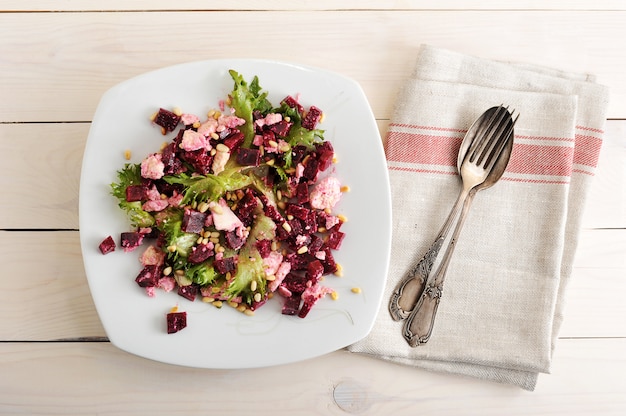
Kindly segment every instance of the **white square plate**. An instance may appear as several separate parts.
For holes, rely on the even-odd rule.
[[[119,348],[142,357],[173,364],[206,368],[250,368],[282,364],[307,359],[340,349],[365,337],[372,327],[380,306],[389,261],[391,233],[391,208],[389,182],[382,144],[376,123],[364,93],[356,82],[337,74],[313,68],[262,60],[215,60],[183,64],[147,73],[119,84],[104,94],[94,116],[85,150],[81,175],[79,207],[81,248],[90,289],[99,315],[110,341]],[[322,283],[336,290],[339,296],[336,301],[327,296],[318,302],[305,319],[281,314],[282,300],[278,295],[249,317],[227,306],[219,309],[198,300],[191,302],[173,293],[158,292],[152,299],[133,281],[142,267],[138,259],[144,248],[125,254],[119,247],[120,232],[132,230],[125,215],[110,192],[110,184],[117,180],[116,172],[125,164],[124,153],[128,149],[132,153],[131,163],[138,163],[150,153],[157,151],[165,140],[171,140],[173,133],[165,138],[148,119],[159,107],[170,109],[178,107],[187,113],[205,115],[231,92],[233,85],[228,69],[238,71],[249,83],[256,74],[261,86],[275,106],[287,95],[300,95],[300,102],[306,107],[314,105],[324,111],[325,119],[319,127],[325,131],[325,139],[332,143],[339,161],[334,168],[338,179],[350,188],[334,211],[348,217],[342,229],[346,234],[340,250],[335,252],[336,261],[343,266],[344,277],[327,276]],[[175,305],[187,313],[188,326],[177,334],[167,334],[165,315]],[[119,245],[115,252],[103,256],[98,249],[99,243],[110,234]],[[358,295],[351,292],[351,287],[358,287],[363,291]]]

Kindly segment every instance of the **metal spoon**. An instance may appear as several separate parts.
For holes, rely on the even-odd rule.
[[[498,107],[488,110],[498,121],[498,127],[487,134],[492,139],[476,140],[471,144],[461,165],[460,171],[463,181],[463,192],[467,191],[467,197],[464,201],[461,213],[448,246],[440,265],[434,274],[428,278],[427,283],[417,303],[406,320],[403,329],[403,336],[412,347],[428,342],[431,336],[448,266],[461,230],[474,197],[478,191],[491,187],[500,179],[508,164],[513,146],[514,126],[517,116],[514,120],[508,110]],[[502,114],[502,110],[506,111],[506,115]]]
[[[459,195],[451,211],[425,255],[412,267],[396,287],[390,298],[389,311],[393,320],[401,320],[407,318],[415,306],[425,287],[427,279],[442,246],[447,237],[452,226],[459,213],[468,194],[464,189]],[[462,163],[471,145],[477,137],[483,137],[497,107],[493,107],[486,111],[474,121],[466,133],[460,147],[457,158],[457,169],[460,173]]]

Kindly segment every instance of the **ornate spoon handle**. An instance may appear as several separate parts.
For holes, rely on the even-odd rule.
[[[403,329],[403,335],[411,347],[415,347],[421,344],[428,342],[432,333],[439,303],[442,295],[443,287],[447,269],[459,236],[476,191],[474,188],[464,201],[462,210],[458,221],[454,229],[450,242],[447,247],[440,265],[434,274],[427,282],[427,284],[414,308],[406,320]]]
[[[396,321],[406,319],[414,308],[424,290],[425,285],[434,263],[457,215],[466,200],[468,194],[464,189],[459,195],[453,207],[434,241],[425,254],[407,273],[404,277],[398,284],[391,295],[389,305],[389,311],[392,319]]]

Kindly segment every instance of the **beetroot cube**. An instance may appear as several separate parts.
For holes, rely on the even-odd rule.
[[[313,130],[316,126],[320,119],[323,112],[318,108],[314,106],[311,106],[308,112],[302,121],[302,127],[303,127],[309,130]]]
[[[307,183],[306,182],[302,182],[297,185],[295,195],[296,199],[299,204],[304,204],[308,202],[309,202],[310,198],[309,193],[309,188]]]
[[[244,140],[244,134],[237,130],[233,130],[227,137],[223,139],[223,144],[227,146],[231,151],[231,152],[236,150],[240,147]]]
[[[177,148],[175,143],[173,141],[163,149],[161,156],[161,161],[165,166],[163,171],[167,174],[176,174],[181,173],[184,169],[182,162],[177,156],[176,151]]]
[[[261,258],[266,258],[270,255],[271,249],[271,240],[269,239],[261,239],[263,240],[258,240],[255,245],[260,254]]]
[[[211,245],[207,244],[200,244],[192,248],[188,256],[188,261],[192,263],[197,264],[201,263],[206,260],[210,257],[213,256],[214,252],[212,242]]]
[[[322,277],[324,270],[324,268],[322,264],[319,260],[314,260],[308,264],[306,273],[308,279],[314,282],[317,282]]]
[[[147,191],[146,187],[142,185],[129,185],[126,189],[126,201],[129,202],[141,201],[146,197]]]
[[[255,210],[259,203],[258,200],[251,189],[249,187],[245,192],[244,196],[240,200],[237,205],[237,216],[247,225],[251,225],[253,221],[253,215]]]
[[[281,312],[285,315],[296,315],[300,309],[301,297],[299,294],[294,294],[290,297],[286,298]]]
[[[288,96],[282,100],[280,104],[285,104],[290,107],[293,108],[297,109],[298,113],[302,115],[303,110],[304,110],[302,106],[300,105],[296,99],[290,96]]]
[[[167,333],[170,334],[175,333],[183,329],[187,326],[187,316],[186,312],[171,312],[166,315],[167,329]]]
[[[102,254],[104,255],[114,251],[116,247],[116,245],[112,237],[110,235],[106,238],[100,243],[99,248]]]
[[[188,300],[193,302],[196,298],[199,290],[197,285],[180,286],[177,293]]]
[[[307,287],[308,278],[301,274],[290,272],[286,276],[281,285],[288,289],[291,293],[296,294],[302,294]]]
[[[202,232],[207,215],[208,214],[202,212],[190,209],[185,209],[183,216],[181,227],[181,230],[188,233],[194,233],[198,234]]]
[[[329,141],[325,141],[317,146],[317,150],[319,165],[319,171],[325,171],[332,163],[334,156],[334,150],[332,145]]]
[[[155,118],[154,122],[158,125],[164,128],[166,132],[170,132],[174,130],[180,121],[181,117],[177,115],[170,111],[160,108]]]
[[[224,236],[225,238],[225,245],[230,248],[234,250],[238,250],[243,246],[246,241],[246,237],[237,232],[237,230],[232,230],[234,231],[225,232]]]
[[[137,232],[122,232],[121,235],[121,245],[126,253],[134,250],[143,242],[144,234]]]
[[[294,204],[288,204],[286,208],[286,213],[302,220],[306,220],[309,214],[310,210],[300,205]]]
[[[204,149],[200,149],[193,151],[184,151],[180,153],[180,158],[192,165],[195,170],[200,173],[205,174],[211,173],[210,172],[212,164],[214,158]]]
[[[324,259],[322,260],[321,261],[324,267],[324,274],[329,274],[334,273],[337,269],[337,265],[335,261],[330,248],[324,245],[321,250],[322,251],[324,252]]]
[[[233,272],[236,268],[236,262],[234,257],[222,257],[224,258],[214,260],[213,265],[217,271],[221,274],[225,274],[229,272]]]
[[[275,135],[283,138],[287,137],[290,131],[293,124],[292,122],[289,122],[285,120],[281,120],[280,122],[270,125],[269,128]]]
[[[240,165],[245,166],[258,166],[260,162],[260,151],[257,149],[240,148],[237,154],[237,161]]]
[[[302,175],[304,178],[311,182],[315,182],[319,171],[319,163],[316,158],[310,157],[306,161]]]
[[[345,235],[343,232],[339,231],[332,231],[328,236],[326,243],[329,248],[336,250],[340,248],[343,239]]]
[[[146,265],[139,273],[135,280],[137,284],[141,287],[152,287],[157,286],[158,281],[161,276],[161,266],[155,265]]]
[[[311,254],[315,254],[316,253],[320,250],[323,245],[323,240],[315,234],[311,234],[311,241],[308,247]]]

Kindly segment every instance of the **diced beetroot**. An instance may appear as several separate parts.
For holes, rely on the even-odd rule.
[[[166,132],[170,132],[174,130],[180,121],[181,117],[168,110],[160,108],[155,118],[154,123],[164,128]]]
[[[258,149],[254,149],[240,148],[237,153],[237,161],[240,165],[245,166],[258,166],[260,162],[260,152]]]
[[[253,221],[253,214],[259,202],[254,193],[249,187],[245,192],[244,196],[238,201],[236,213],[240,220],[246,225],[251,225]]]
[[[276,223],[280,225],[286,221],[274,205],[271,205],[267,197],[263,195],[259,195],[262,202],[265,215],[271,219]]]
[[[161,276],[161,266],[155,265],[146,265],[139,273],[135,280],[137,284],[141,287],[153,287],[157,285],[158,281]]]
[[[304,204],[310,201],[309,189],[308,185],[306,182],[302,182],[297,185],[296,190],[296,196],[295,194],[296,199],[299,204]]]
[[[214,255],[213,242],[208,244],[199,244],[193,247],[190,252],[188,256],[188,261],[192,263],[197,264],[202,263],[210,257]]]
[[[229,231],[224,233],[225,241],[225,245],[233,250],[237,250],[241,248],[245,244],[246,240],[246,235],[240,235],[237,230],[232,230],[234,231]]]
[[[315,234],[311,234],[311,241],[308,247],[309,247],[309,253],[313,254],[313,255],[319,251],[323,245],[323,240]]]
[[[121,232],[121,241],[120,245],[124,250],[126,252],[130,252],[134,250],[143,242],[144,234],[137,232]]]
[[[165,174],[176,174],[180,173],[184,171],[183,165],[181,161],[177,156],[176,151],[176,146],[175,142],[172,142],[163,149],[161,156],[161,162],[165,164],[164,171]]]
[[[322,263],[324,267],[324,274],[329,274],[333,273],[337,270],[337,266],[333,256],[331,250],[328,246],[325,245],[319,250],[324,252],[324,259],[319,261],[323,262]]]
[[[304,170],[302,176],[306,179],[311,182],[315,182],[317,180],[319,163],[316,158],[311,157],[306,160],[306,162],[304,165]]]
[[[294,204],[288,204],[285,211],[288,215],[293,215],[293,216],[302,220],[306,220],[308,215],[309,215],[310,210],[300,205]]]
[[[182,151],[180,154],[180,158],[192,165],[195,170],[196,171],[203,174],[207,174],[210,172],[213,160],[213,156],[204,149],[201,149],[193,151]]]
[[[302,114],[304,110],[302,106],[300,105],[296,99],[290,96],[286,96],[281,102],[281,104],[285,104],[290,107],[293,108],[297,109],[298,113]]]
[[[187,326],[187,316],[186,312],[171,312],[166,315],[167,329],[167,333],[172,334],[177,332],[183,329]]]
[[[326,242],[327,246],[332,249],[337,250],[340,248],[343,239],[345,235],[343,232],[339,231],[334,231],[333,229],[333,231],[329,233],[328,238]]]
[[[131,185],[126,188],[126,201],[131,202],[140,201],[146,198],[147,190],[146,186],[140,185]]]
[[[207,215],[208,214],[195,210],[190,209],[186,208],[184,212],[181,226],[181,230],[188,233],[194,233],[198,234],[202,232]]]
[[[272,241],[269,239],[261,239],[263,240],[258,240],[255,245],[260,254],[261,258],[267,258],[269,255],[271,251],[271,245]]]
[[[310,262],[307,267],[307,276],[308,280],[315,282],[320,281],[318,280],[322,277],[324,270],[324,268],[322,264],[319,260],[315,260],[311,262]]]
[[[196,298],[199,291],[199,289],[197,285],[192,284],[192,285],[183,286],[179,286],[177,294],[193,302]]]
[[[236,259],[233,257],[222,257],[224,258],[214,260],[213,265],[217,271],[221,274],[225,274],[229,272],[233,272],[236,268]]]
[[[99,244],[99,248],[102,254],[104,255],[109,253],[115,251],[116,245],[112,237],[113,236],[108,236]]]
[[[305,318],[308,314],[313,306],[317,303],[317,301],[323,297],[327,294],[332,293],[332,289],[316,284],[314,284],[305,291],[302,295],[302,306],[298,314],[299,318]]]
[[[302,127],[303,127],[309,130],[313,130],[316,126],[320,119],[323,112],[318,108],[312,105],[306,115],[302,121]]]
[[[244,134],[237,130],[233,130],[228,136],[223,139],[223,143],[232,151],[235,151],[240,147],[244,140]]]
[[[307,287],[307,282],[309,281],[307,277],[301,274],[297,273],[289,272],[281,284],[291,292],[295,294],[302,294]]]
[[[318,156],[317,158],[319,162],[319,171],[325,171],[332,163],[334,156],[334,150],[332,145],[330,141],[325,141],[317,145],[317,152]]]
[[[308,149],[305,146],[299,145],[292,148],[292,162],[294,166],[302,161],[307,153],[308,153]]]
[[[306,270],[307,266],[310,262],[314,260],[314,257],[309,252],[301,254],[291,253],[288,255],[288,259],[291,264],[291,270],[296,271],[302,271]]]
[[[293,295],[285,299],[282,310],[282,314],[287,315],[296,315],[300,308],[301,298],[300,294],[293,294]]]
[[[287,137],[293,125],[293,123],[285,120],[281,120],[280,122],[268,126],[271,131],[277,136],[283,138]]]

